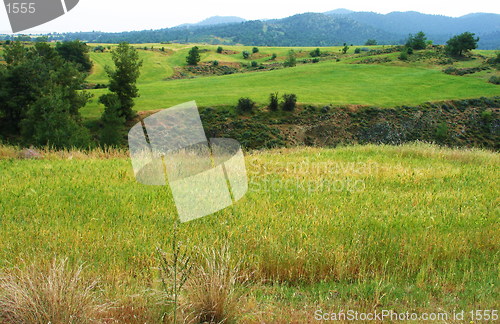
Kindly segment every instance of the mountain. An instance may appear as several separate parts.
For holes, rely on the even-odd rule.
[[[439,15],[431,15],[410,11],[408,12],[393,12],[386,14],[380,14],[372,12],[352,12],[348,14],[342,14],[342,17],[348,17],[358,22],[387,32],[396,33],[406,36],[411,33],[422,31],[432,40],[436,43],[442,44],[452,36],[467,31],[475,33],[480,39],[479,46],[483,48],[487,45],[491,50],[500,47],[500,39],[496,42],[491,43],[488,35],[500,30],[500,15],[487,13],[475,13],[456,18]],[[481,41],[482,36],[487,36],[488,40],[486,43]],[[339,15],[334,13],[328,12],[328,14],[334,16]]]
[[[246,19],[240,17],[232,16],[215,16],[204,19],[204,20],[197,23],[191,24],[183,24],[176,27],[183,27],[192,26],[196,27],[203,26],[210,26],[222,24],[240,23],[246,21]]]
[[[362,45],[369,39],[375,39],[380,44],[403,44],[410,33],[414,34],[422,30],[435,44],[443,44],[452,36],[468,31],[475,33],[480,38],[479,49],[500,49],[500,14],[477,13],[455,18],[438,15],[431,15],[414,12],[394,12],[387,14],[380,14],[372,12],[353,12],[346,9],[338,9],[325,13],[304,13],[281,19],[259,20],[247,21],[238,17],[212,17],[196,24],[163,29],[114,33],[102,33],[98,32],[49,35],[51,40],[65,40],[80,39],[88,42],[113,43],[124,41],[135,43],[168,42],[191,43],[196,42],[212,44],[240,44],[252,46],[325,46],[340,45],[344,43]]]
[[[324,14],[335,14],[342,15],[354,13],[354,11],[343,8],[339,8],[339,9],[332,10],[327,12],[324,12]]]

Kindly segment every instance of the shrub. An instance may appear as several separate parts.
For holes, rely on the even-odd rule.
[[[377,45],[377,41],[373,39],[368,39],[365,44],[366,46]]]
[[[217,48],[216,52],[220,54],[221,53],[223,52],[223,48],[220,46],[218,47]]]
[[[496,85],[500,84],[500,76],[491,76],[488,81],[489,82],[493,84],[497,84]]]
[[[408,53],[406,51],[402,51],[398,57],[398,59],[403,61],[407,61],[409,57]]]
[[[58,323],[93,323],[98,321],[109,306],[98,304],[95,292],[96,282],[84,280],[82,276],[82,266],[75,269],[70,269],[66,260],[58,261],[54,259],[50,266],[41,264],[28,264],[22,268],[13,268],[0,275],[0,323],[26,323],[35,324]]]
[[[435,134],[437,140],[443,141],[447,139],[448,137],[448,127],[446,123],[447,122],[442,122],[437,126]]]
[[[312,61],[312,63],[317,63],[321,60],[320,59],[316,57],[317,58],[313,58]]]
[[[212,62],[213,66],[218,66],[219,64],[218,60],[215,60]]]
[[[286,111],[292,111],[296,108],[297,96],[294,94],[284,94],[283,97],[283,110]]]
[[[271,60],[275,60],[277,58],[277,54],[275,53],[273,53],[271,57]]]
[[[254,108],[256,104],[254,101],[249,98],[245,97],[243,97],[238,100],[237,109],[240,111],[245,112],[252,111]]]
[[[250,57],[250,53],[248,51],[244,51],[243,50],[242,55],[244,59],[248,59]]]
[[[274,92],[276,93],[271,93],[269,97],[269,109],[273,111],[277,111],[279,106],[278,92]]]
[[[252,49],[252,53],[258,53],[259,51],[260,50],[256,47],[253,47]]]
[[[361,52],[361,48],[356,48],[354,51],[355,54],[359,54]]]
[[[294,51],[292,50],[291,49],[288,53],[288,57],[286,61],[284,62],[284,66],[287,67],[292,67],[296,66],[296,55]]]
[[[310,56],[313,57],[317,57],[321,56],[321,52],[319,48],[316,48],[316,49],[310,52]]]
[[[257,67],[258,66],[258,62],[256,61],[252,61],[251,64],[252,67]]]

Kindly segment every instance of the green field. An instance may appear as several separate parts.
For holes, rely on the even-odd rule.
[[[185,60],[188,51],[192,45],[179,45],[145,44],[149,51],[139,50],[144,63],[139,83],[141,97],[136,100],[136,110],[140,111],[166,108],[187,101],[196,100],[199,106],[211,106],[234,105],[240,97],[249,97],[262,105],[266,105],[270,92],[295,93],[300,103],[321,105],[326,104],[342,105],[349,104],[388,107],[399,105],[417,105],[429,101],[474,98],[483,96],[490,97],[500,94],[500,89],[483,78],[451,76],[441,72],[442,67],[430,66],[423,64],[400,64],[397,60],[388,64],[349,64],[360,55],[353,55],[355,46],[351,47],[346,55],[339,54],[339,48],[322,48],[322,51],[334,53],[341,61],[329,60],[314,64],[300,64],[296,67],[269,71],[240,73],[222,76],[205,76],[192,79],[164,80],[174,73],[174,68],[186,65]],[[200,46],[201,50],[209,50],[201,54],[202,62],[217,60],[221,62],[236,62],[248,64],[255,59],[243,60],[241,50],[251,51],[252,47],[232,46],[223,47],[236,53],[229,55],[215,53],[216,46]],[[93,73],[87,80],[92,83],[106,83],[107,78],[103,66],[112,64],[110,53],[92,53],[91,57],[95,63]],[[95,95],[91,102],[81,110],[85,118],[98,118],[104,108],[97,103],[97,97],[107,91],[104,89],[90,91]],[[277,53],[277,61],[282,62],[290,48],[272,48],[260,47],[259,56],[255,60],[260,63],[269,63],[270,54]],[[299,63],[302,58],[309,58],[308,53],[314,48],[295,48]],[[165,53],[157,50],[162,47],[166,48]],[[388,55],[396,59],[398,53]],[[488,55],[495,54],[491,50]]]
[[[447,149],[421,144],[398,146],[356,146],[331,149],[309,148],[279,149],[246,154],[250,190],[243,199],[233,206],[210,216],[180,225],[179,238],[190,252],[204,246],[218,247],[227,239],[233,257],[242,262],[242,271],[252,278],[240,315],[249,322],[305,322],[320,308],[332,311],[351,309],[362,311],[381,309],[424,311],[498,309],[499,259],[500,238],[498,189],[500,185],[498,175],[499,155],[488,151]],[[72,263],[83,262],[87,263],[86,275],[102,279],[103,297],[143,306],[140,316],[156,318],[155,308],[146,298],[145,289],[157,287],[154,250],[157,245],[167,246],[171,240],[176,211],[168,188],[145,186],[135,182],[127,152],[44,152],[44,160],[18,160],[15,148],[2,146],[0,150],[0,268],[26,260],[50,260],[53,256],[68,257]]]

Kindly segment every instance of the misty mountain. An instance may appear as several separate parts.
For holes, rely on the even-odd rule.
[[[494,49],[500,47],[500,37],[495,43],[491,36],[500,30],[500,15],[487,13],[475,13],[456,18],[439,15],[432,15],[415,12],[392,12],[388,14],[380,14],[372,12],[353,12],[346,14],[340,14],[332,12],[328,12],[329,15],[346,17],[350,18],[359,23],[367,25],[387,32],[400,34],[406,36],[411,33],[422,31],[426,34],[428,38],[439,44],[445,43],[450,37],[467,31],[475,33],[480,39],[480,47],[485,48]],[[485,42],[481,41],[485,36]]]
[[[346,9],[338,9],[324,13],[304,13],[281,19],[259,20],[247,21],[238,17],[211,17],[197,24],[177,26],[173,28],[115,33],[90,32],[86,33],[71,33],[50,35],[50,40],[65,40],[80,39],[88,42],[115,43],[123,41],[134,43],[167,42],[177,42],[181,43],[196,42],[212,44],[240,44],[252,46],[327,46],[340,45],[344,43],[362,45],[369,39],[375,39],[380,44],[403,44],[410,33],[414,34],[422,30],[435,44],[443,44],[452,36],[468,31],[475,33],[480,39],[479,46],[483,49],[500,49],[500,14],[476,13],[457,18],[438,15],[431,15],[414,12],[394,12],[384,15],[371,12],[353,12]]]
[[[210,26],[222,24],[239,23],[246,21],[247,20],[240,17],[232,16],[214,16],[204,19],[204,20],[197,23],[189,24],[188,23],[177,26],[178,27],[186,27],[190,26],[193,27],[206,26]]]

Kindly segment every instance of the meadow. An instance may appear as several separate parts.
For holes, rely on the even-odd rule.
[[[233,259],[241,263],[241,274],[251,279],[243,288],[247,294],[238,311],[241,322],[312,322],[315,309],[334,311],[350,309],[361,311],[388,309],[419,312],[486,309],[498,309],[499,259],[500,238],[497,171],[500,160],[498,153],[474,149],[450,149],[419,143],[400,146],[351,146],[332,149],[318,148],[292,148],[249,152],[246,156],[249,184],[248,194],[233,206],[209,216],[179,225],[178,239],[197,263],[196,252],[205,247],[220,248],[227,244]],[[18,149],[0,145],[0,268],[21,264],[21,260],[49,260],[55,256],[68,258],[71,265],[86,262],[85,276],[101,279],[102,298],[117,301],[137,318],[126,322],[141,323],[158,319],[157,305],[147,299],[148,289],[159,288],[155,247],[168,247],[172,240],[176,211],[168,187],[151,187],[136,183],[126,151],[41,151],[45,158],[30,160],[18,159]]]
[[[485,77],[463,77],[448,75],[441,72],[442,66],[420,63],[405,63],[397,60],[397,53],[381,55],[380,57],[391,57],[394,61],[387,64],[349,64],[365,54],[354,54],[355,46],[351,46],[345,55],[340,53],[340,47],[320,48],[341,60],[327,60],[316,63],[299,64],[305,58],[310,58],[308,53],[315,48],[293,48],[297,54],[299,65],[295,67],[268,71],[259,71],[219,76],[202,76],[194,78],[175,80],[167,79],[174,74],[175,69],[186,65],[185,58],[189,50],[194,44],[187,45],[175,44],[144,44],[137,47],[144,62],[138,84],[141,95],[136,101],[136,110],[141,111],[162,109],[184,102],[196,100],[199,106],[234,106],[240,97],[249,97],[264,107],[268,102],[269,94],[277,91],[281,93],[295,93],[302,104],[329,105],[370,105],[384,107],[391,107],[399,105],[416,105],[431,101],[499,96],[498,86],[488,83]],[[241,52],[245,50],[251,52],[253,47],[233,46],[223,46],[229,54],[220,54],[216,52],[217,46],[199,45],[201,51],[201,62],[239,63],[249,65],[251,61],[268,64],[273,53],[277,55],[276,62],[284,62],[291,47],[259,47],[259,52],[249,59],[243,59]],[[94,64],[93,72],[88,78],[89,83],[107,83],[107,78],[104,69],[105,65],[112,65],[110,52],[90,53]],[[102,112],[103,107],[96,102],[98,98],[107,89],[89,90],[94,96],[90,103],[81,110],[83,117],[93,119],[98,118]],[[481,51],[488,56],[496,55],[494,51]],[[382,46],[373,46],[369,49],[382,49]],[[465,65],[458,61],[457,66]]]

